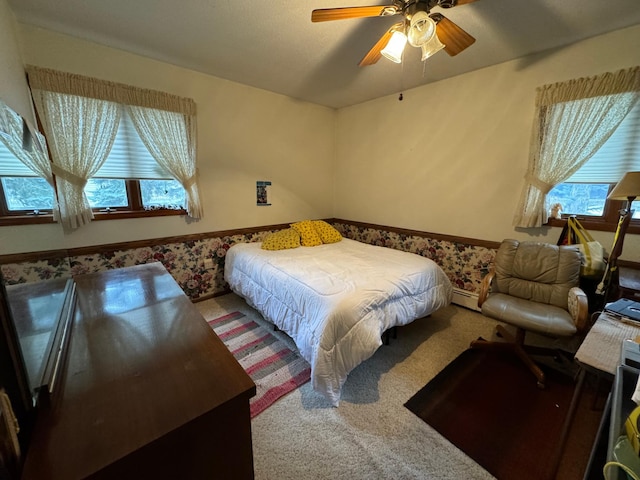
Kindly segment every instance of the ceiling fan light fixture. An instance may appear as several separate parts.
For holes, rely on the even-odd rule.
[[[408,33],[408,42],[415,47],[420,47],[431,40],[436,34],[436,23],[425,11],[418,11],[411,17]]]
[[[407,42],[407,36],[401,31],[397,30],[393,32],[393,33],[389,41],[385,47],[380,53],[387,58],[392,61],[396,63],[401,63],[402,59],[402,54],[404,49]]]
[[[433,37],[427,42],[421,45],[422,54],[421,59],[423,61],[427,60],[430,57],[445,47],[445,46],[439,39],[437,35],[433,35]]]

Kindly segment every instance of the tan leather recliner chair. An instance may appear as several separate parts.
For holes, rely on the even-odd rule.
[[[528,354],[556,355],[558,350],[524,345],[525,332],[529,331],[552,337],[570,337],[585,329],[588,317],[588,301],[585,293],[578,287],[581,259],[578,249],[575,245],[561,246],[537,242],[522,242],[506,238],[498,249],[491,272],[483,279],[478,304],[484,315],[516,327],[515,337],[501,325],[497,326],[498,334],[507,340],[495,342],[478,339],[471,343],[472,348],[496,348],[513,350],[524,362],[537,378],[539,387],[544,388],[545,378],[543,372]]]

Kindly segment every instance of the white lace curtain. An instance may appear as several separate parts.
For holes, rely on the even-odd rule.
[[[528,228],[541,226],[547,219],[546,195],[556,185],[566,180],[591,158],[602,146],[633,107],[640,96],[640,66],[626,70],[544,86],[537,89],[536,109],[531,138],[528,169],[525,178],[525,183],[513,222],[513,226]]]
[[[154,115],[142,113],[135,115],[140,118],[170,118],[171,120],[134,120],[141,137],[158,163],[181,182],[187,192],[189,216],[199,219],[202,215],[197,184],[195,151],[196,109],[194,101],[161,92],[153,91],[54,70],[28,66],[27,71],[36,106],[49,141],[53,164],[52,169],[57,178],[61,217],[64,227],[73,229],[89,222],[93,215],[83,191],[86,182],[102,165],[110,152],[117,130],[123,104],[141,112],[155,111]],[[176,147],[179,153],[167,154]],[[157,129],[168,128],[166,132]]]
[[[160,166],[180,182],[185,190],[187,199],[186,209],[191,218],[202,218],[202,212],[196,175],[195,148],[195,125],[190,116],[175,112],[135,106],[128,106],[130,116],[139,135],[150,153]]]
[[[32,144],[31,149],[25,149],[23,143],[23,131],[27,128],[22,118],[2,101],[0,101],[0,131],[4,132],[8,135],[0,135],[0,139],[11,153],[20,161],[37,175],[46,180],[53,189],[55,188],[51,167],[47,152],[46,142],[41,133],[36,131],[31,132],[32,140]],[[57,218],[57,209],[55,196],[53,193],[53,206],[54,218]]]
[[[120,120],[121,110],[118,104],[81,96],[64,94],[32,88],[34,102],[49,142],[52,163],[51,168],[56,177],[56,188],[58,200],[60,222],[65,230],[73,230],[90,222],[94,217],[90,204],[84,192],[87,181],[95,174],[105,161],[112,147]]]

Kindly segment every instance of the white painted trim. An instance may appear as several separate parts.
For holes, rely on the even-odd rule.
[[[480,311],[480,309],[477,305],[479,295],[471,292],[453,287],[453,294],[452,303],[467,308],[477,311]]]

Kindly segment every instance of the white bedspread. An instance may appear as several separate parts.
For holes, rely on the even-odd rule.
[[[452,286],[442,269],[431,260],[414,254],[344,239],[338,243],[276,251],[261,250],[261,243],[243,243],[232,246],[227,253],[225,263],[225,278],[233,291],[244,298],[268,320],[292,337],[302,356],[311,364],[311,379],[314,390],[322,393],[337,407],[342,387],[350,371],[373,354],[382,345],[381,334],[390,327],[407,324],[449,304],[452,296]]]

